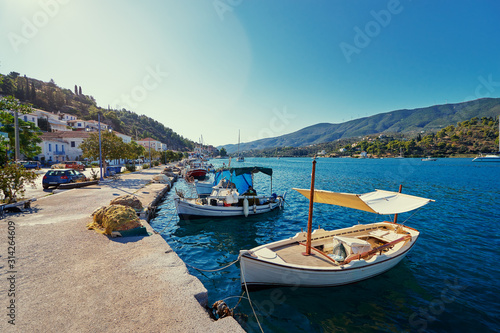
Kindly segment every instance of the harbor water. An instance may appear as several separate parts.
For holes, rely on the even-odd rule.
[[[398,221],[419,230],[421,234],[415,247],[401,263],[384,274],[351,285],[329,288],[302,288],[298,286],[251,291],[249,295],[241,290],[239,263],[216,272],[202,272],[191,267],[209,270],[221,268],[236,260],[240,250],[290,237],[307,228],[308,200],[291,188],[310,188],[311,158],[246,158],[244,163],[233,162],[232,166],[260,166],[273,168],[272,191],[280,195],[287,191],[285,209],[257,216],[220,219],[178,220],[173,201],[175,190],[169,193],[151,224],[188,266],[189,272],[199,278],[208,291],[209,305],[218,300],[224,300],[230,308],[235,307],[235,316],[247,332],[260,332],[259,323],[266,332],[500,332],[500,267],[497,262],[500,256],[500,163],[473,163],[471,159],[440,159],[426,162],[419,159],[383,159],[321,158],[317,159],[315,189],[362,194],[377,189],[397,191],[401,183],[404,193],[436,200],[419,210],[399,215]],[[394,216],[381,216],[345,208],[315,203],[313,217],[313,230],[319,226],[327,230],[386,220],[392,220]],[[253,182],[258,194],[271,194],[271,183],[269,175],[257,174]],[[192,185],[180,180],[174,187],[188,195],[195,192]],[[229,160],[210,160],[217,167]]]

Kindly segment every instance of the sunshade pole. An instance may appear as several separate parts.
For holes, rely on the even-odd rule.
[[[307,235],[306,248],[306,252],[301,253],[304,255],[307,256],[311,254],[311,245],[312,223],[313,206],[314,198],[314,190],[315,174],[315,170],[316,160],[314,159],[313,161],[311,179],[310,201],[309,206],[308,224]]]
[[[394,216],[394,223],[397,223],[398,214],[396,213]],[[400,184],[399,189],[399,193],[403,192],[402,191],[402,184]]]

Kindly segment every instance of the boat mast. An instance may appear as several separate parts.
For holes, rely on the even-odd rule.
[[[305,256],[307,256],[311,254],[311,244],[312,222],[313,205],[314,199],[314,191],[315,173],[315,169],[316,161],[314,157],[313,162],[311,178],[310,200],[309,205],[308,226],[307,232],[306,251],[306,252],[301,253]]]
[[[239,151],[240,147],[240,131],[239,129],[238,142],[238,152],[237,156],[239,157],[240,155]]]
[[[397,223],[398,214],[396,213],[394,216],[394,223]],[[402,184],[400,184],[399,189],[399,193],[403,192],[402,191]]]

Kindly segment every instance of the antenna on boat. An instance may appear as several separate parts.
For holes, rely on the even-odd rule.
[[[396,213],[394,216],[394,223],[397,223],[398,214]],[[402,184],[400,184],[399,189],[399,193],[402,193]]]
[[[314,192],[315,172],[316,160],[316,156],[315,156],[312,163],[311,185],[310,194],[309,210],[308,221],[307,235],[306,248],[306,252],[301,253],[305,256],[307,256],[311,254],[311,244],[312,222],[313,205],[314,199]]]

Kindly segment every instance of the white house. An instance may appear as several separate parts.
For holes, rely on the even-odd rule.
[[[53,113],[37,109],[34,109],[34,114],[39,118],[46,118],[49,123],[53,131],[71,131],[72,129],[68,127],[67,121],[61,120],[59,116]]]
[[[162,143],[152,138],[148,138],[150,137],[137,141],[138,144],[144,147],[148,150],[149,148],[159,151],[161,151]]]
[[[36,114],[32,113],[28,114],[19,114],[18,117],[23,120],[23,121],[28,122],[34,123],[35,126],[38,126],[38,117]]]
[[[43,142],[38,145],[42,148],[42,153],[38,157],[39,160],[54,161],[82,160],[82,151],[79,147],[84,140],[89,137],[90,133],[83,131],[62,131],[58,132],[48,132],[41,135]]]
[[[75,120],[77,120],[77,116],[69,114],[63,113],[60,114],[60,119],[67,122]]]
[[[123,140],[124,143],[130,143],[132,141],[132,137],[121,133],[116,131],[114,131],[115,136],[116,135]]]

